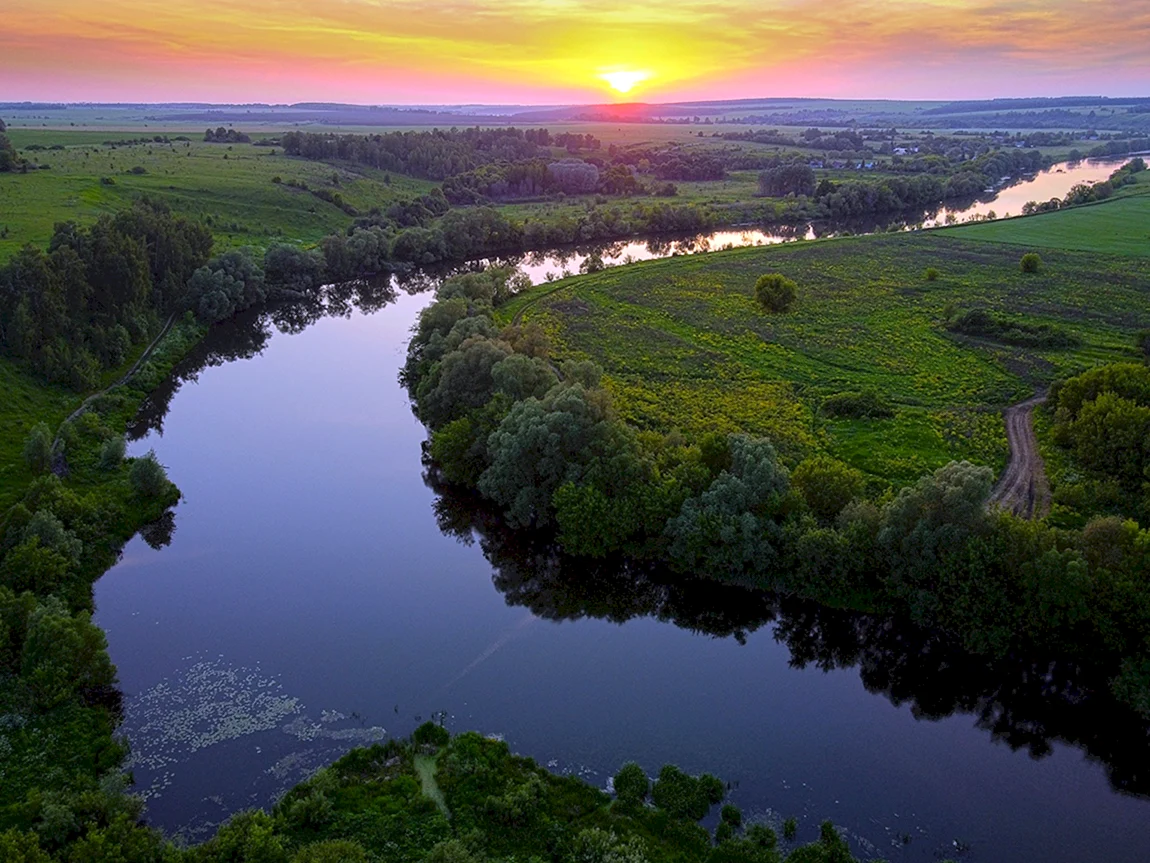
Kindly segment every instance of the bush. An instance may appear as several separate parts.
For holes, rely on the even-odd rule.
[[[816,456],[800,463],[791,475],[791,481],[800,491],[814,515],[824,523],[832,522],[850,501],[864,491],[865,479],[861,472],[827,456]]]
[[[888,418],[894,416],[894,410],[885,399],[874,390],[867,389],[861,392],[845,392],[832,395],[824,400],[821,407],[823,415],[830,418]]]
[[[992,311],[976,308],[955,316],[946,325],[948,330],[968,335],[1026,347],[1050,348],[1054,349],[1074,347],[1080,344],[1080,339],[1055,325],[1046,323],[1034,324],[1014,320]]]
[[[685,820],[696,821],[706,816],[711,807],[722,800],[725,795],[725,789],[720,780],[709,774],[704,774],[696,778],[685,773],[675,765],[665,765],[660,771],[659,776],[652,790],[652,798],[656,806],[672,817]]]
[[[1150,359],[1150,330],[1140,330],[1135,336],[1135,342],[1138,352],[1145,358]]]
[[[755,285],[755,298],[768,312],[777,313],[784,313],[791,308],[797,297],[797,286],[794,281],[778,273],[761,275]]]
[[[24,458],[30,470],[36,473],[43,473],[51,467],[53,438],[47,425],[41,421],[33,427],[26,441],[24,449]]]
[[[118,435],[105,441],[100,450],[99,467],[104,470],[112,470],[119,466],[125,457],[126,445],[124,437]]]
[[[614,789],[619,801],[625,804],[640,804],[645,800],[649,792],[650,785],[648,777],[637,763],[629,762],[622,767],[614,777]]]
[[[1041,269],[1042,263],[1040,256],[1036,253],[1025,253],[1020,260],[1020,268],[1023,273],[1037,273]]]
[[[929,267],[924,271],[925,279],[932,282],[938,280],[941,274],[937,268]]]
[[[159,463],[154,450],[150,450],[145,456],[135,459],[132,464],[129,475],[130,484],[137,494],[144,497],[158,497],[166,491],[169,484],[164,467]]]
[[[418,746],[429,745],[440,747],[446,745],[450,740],[450,734],[446,729],[431,721],[424,723],[415,730],[412,736],[412,742]]]
[[[329,840],[309,844],[300,849],[292,859],[292,863],[367,863],[368,859],[366,852],[359,843],[347,840]]]
[[[732,826],[732,827],[737,828],[741,826],[743,818],[741,810],[737,807],[731,804],[727,804],[722,807],[720,814],[721,821]]]
[[[794,840],[797,835],[797,830],[798,826],[796,817],[787,817],[783,823],[782,831],[785,840],[789,842]]]

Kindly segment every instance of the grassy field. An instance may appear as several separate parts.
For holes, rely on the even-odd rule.
[[[1007,243],[1040,249],[1063,249],[1097,251],[1111,254],[1150,257],[1150,183],[1143,182],[1137,185],[1147,193],[1127,196],[1062,212],[1047,213],[1027,218],[985,223],[955,230],[955,235],[967,239]]]
[[[117,212],[143,194],[166,201],[175,212],[209,221],[219,247],[266,244],[277,239],[312,242],[349,226],[352,217],[338,207],[288,183],[295,181],[340,194],[346,202],[361,212],[434,188],[432,183],[364,168],[339,167],[284,156],[280,150],[246,144],[209,144],[197,141],[107,147],[93,140],[119,140],[135,133],[71,131],[44,132],[12,130],[11,138],[19,148],[34,143],[44,147],[63,146],[57,150],[22,151],[26,158],[50,169],[0,175],[0,262],[26,243],[43,244],[50,238],[54,223],[69,220],[90,222],[102,214]]]
[[[3,395],[3,404],[0,408],[0,512],[5,512],[23,496],[24,490],[33,477],[24,460],[23,451],[25,442],[32,427],[43,420],[54,431],[80,402],[83,397],[64,388],[44,384],[7,358],[0,358],[0,391]]]
[[[1034,222],[1079,218],[1080,212],[1107,219],[1107,207],[1127,207],[1124,199],[1088,209],[948,231],[849,238],[668,259],[617,268],[544,286],[517,298],[502,314],[540,323],[551,334],[561,358],[588,358],[602,365],[622,415],[641,427],[694,433],[738,430],[771,436],[791,458],[822,449],[878,478],[904,483],[955,458],[1002,467],[1008,452],[1000,410],[1060,377],[1096,364],[1134,357],[1132,332],[1150,325],[1150,261],[1135,254],[1111,254],[1106,230],[1095,231],[1095,251],[1043,249],[1045,265],[1040,274],[1021,274],[1018,261]],[[1079,341],[1065,350],[1028,348],[954,335],[942,325],[954,312],[981,307],[1030,324],[1052,323]],[[819,405],[827,396],[869,388],[884,394],[897,409],[893,419],[830,420],[820,416]],[[753,286],[759,274],[777,271],[797,281],[800,292],[796,308],[786,315],[767,315],[754,303]],[[994,230],[997,242],[982,242],[983,229]],[[941,271],[936,281],[925,278],[929,266]]]

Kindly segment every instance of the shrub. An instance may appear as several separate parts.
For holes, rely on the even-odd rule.
[[[1143,357],[1150,359],[1150,330],[1144,330],[1139,331],[1135,336],[1135,340],[1136,348]]]
[[[782,830],[784,838],[789,842],[795,840],[797,833],[797,819],[792,816],[784,820]]]
[[[743,818],[741,810],[737,807],[731,804],[727,804],[722,807],[720,814],[721,821],[736,828],[741,826]]]
[[[1023,273],[1037,273],[1041,269],[1042,263],[1040,256],[1036,253],[1031,252],[1023,255],[1020,261],[1020,268]]]
[[[625,804],[639,804],[643,802],[649,793],[650,784],[647,775],[637,763],[629,762],[622,767],[614,777],[614,789],[619,801]]]
[[[696,821],[704,817],[713,805],[721,801],[726,792],[720,780],[709,774],[704,774],[696,778],[685,773],[675,765],[665,765],[660,771],[659,776],[652,790],[652,798],[656,806],[674,818]]]
[[[849,502],[863,491],[866,480],[861,472],[827,456],[816,456],[800,463],[791,475],[791,481],[799,489],[811,510],[820,521],[827,523],[833,521]]]
[[[924,273],[926,281],[937,281],[941,274],[937,268],[932,267],[928,267]]]
[[[105,441],[100,450],[99,467],[104,470],[112,470],[119,466],[125,457],[126,449],[126,444],[123,436],[118,435]]]
[[[773,313],[784,313],[791,308],[797,297],[797,286],[794,281],[778,273],[760,275],[755,285],[755,298],[766,311]]]
[[[135,459],[132,464],[129,475],[129,480],[134,491],[139,495],[145,497],[157,497],[165,492],[169,484],[164,467],[159,463],[154,450],[150,450],[145,456]]]
[[[367,863],[368,859],[366,852],[359,843],[348,840],[329,840],[309,844],[300,849],[292,859],[292,863]]]
[[[430,745],[438,747],[446,745],[450,740],[450,734],[446,729],[431,721],[424,723],[415,730],[412,736],[413,743],[417,745]]]
[[[24,449],[24,458],[30,470],[36,473],[42,473],[50,469],[52,458],[52,435],[47,425],[41,421],[33,427],[26,441]]]
[[[1025,347],[1054,348],[1067,348],[1076,346],[1081,342],[1077,337],[1057,326],[1045,323],[1034,324],[1013,320],[995,312],[977,308],[955,316],[946,324],[948,330],[968,335]]]
[[[821,407],[823,415],[830,418],[888,418],[894,416],[894,410],[890,405],[877,391],[869,389],[861,392],[845,392],[832,395],[824,400]]]

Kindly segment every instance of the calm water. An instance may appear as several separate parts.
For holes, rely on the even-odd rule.
[[[957,841],[969,860],[1144,860],[1149,846],[1146,801],[1113,787],[1146,788],[1146,773],[1109,753],[1147,748],[1145,729],[1106,721],[1050,691],[1071,688],[1026,668],[979,670],[923,635],[889,622],[776,603],[768,596],[712,585],[668,582],[655,575],[559,562],[509,539],[463,502],[440,498],[425,480],[420,450],[425,436],[396,380],[411,325],[430,296],[382,288],[340,306],[335,317],[293,308],[225,327],[143,414],[136,453],[153,446],[184,493],[167,546],[155,550],[138,537],[96,589],[97,607],[126,696],[125,732],[133,744],[133,771],[155,824],[196,837],[238,807],[266,804],[284,789],[353,745],[408,731],[442,710],[450,727],[504,735],[515,750],[600,785],[624,761],[634,757],[652,772],[668,760],[736,782],[731,799],[753,816],[801,818],[801,838],[812,838],[824,816],[850,831],[859,852],[905,861],[955,856]],[[563,268],[559,260],[533,263],[536,274]]]

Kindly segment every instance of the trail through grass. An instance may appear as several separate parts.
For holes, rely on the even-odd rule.
[[[445,797],[436,780],[436,773],[439,756],[438,752],[435,756],[420,754],[414,755],[414,766],[420,781],[423,794],[435,802],[437,806],[446,817],[450,817],[450,812],[447,806]]]

